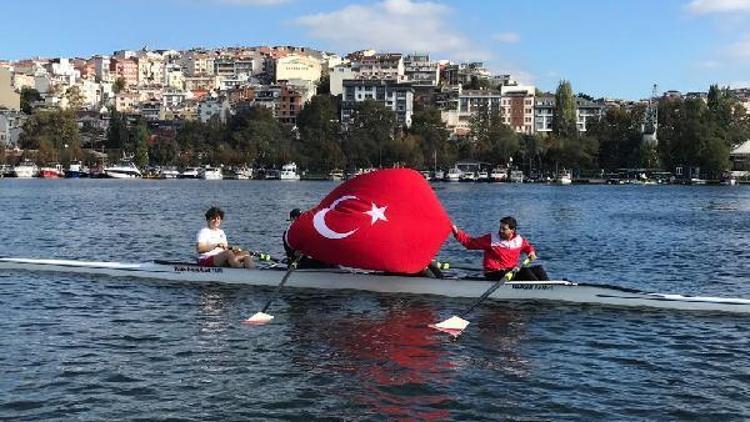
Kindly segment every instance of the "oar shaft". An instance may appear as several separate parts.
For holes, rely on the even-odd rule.
[[[298,253],[294,258],[293,262],[289,266],[288,270],[282,279],[282,281],[278,284],[271,297],[262,309],[261,313],[265,313],[276,298],[294,270],[296,269],[299,262],[302,257],[302,253]]]

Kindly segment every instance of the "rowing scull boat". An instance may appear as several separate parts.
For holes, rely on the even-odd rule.
[[[522,281],[505,283],[488,298],[501,301],[526,300],[554,301],[614,306],[659,308],[666,309],[743,313],[750,314],[750,300],[738,298],[688,296],[672,294],[653,293],[602,284],[579,283],[565,280],[530,282]],[[228,268],[202,267],[188,263],[159,261],[140,263],[101,262],[49,259],[6,258],[0,258],[0,269],[95,274],[120,277],[131,277],[178,281],[194,284],[223,283],[265,286],[274,286],[278,284],[286,272],[284,267],[271,267],[248,270]],[[345,269],[298,269],[291,277],[288,286],[298,288],[363,290],[375,292],[429,295],[463,298],[478,298],[495,282],[474,278],[445,278],[441,279],[403,276]]]

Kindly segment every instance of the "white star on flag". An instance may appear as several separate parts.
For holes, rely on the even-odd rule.
[[[388,206],[378,207],[372,202],[372,209],[364,213],[371,216],[371,225],[375,224],[378,220],[389,221],[385,215],[385,211]]]

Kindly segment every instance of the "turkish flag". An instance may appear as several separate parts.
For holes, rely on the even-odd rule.
[[[293,222],[287,233],[287,240],[290,246],[306,255],[323,262],[365,269],[404,273],[415,273],[424,269],[437,253],[450,232],[450,219],[433,191],[420,173],[410,169],[384,169],[361,175],[343,183],[326,196],[319,205],[305,212]]]

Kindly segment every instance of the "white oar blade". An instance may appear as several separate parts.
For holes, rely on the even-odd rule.
[[[274,319],[274,316],[267,314],[263,312],[257,312],[249,318],[243,322],[247,324],[258,325],[262,325],[267,323]]]
[[[439,323],[430,325],[430,327],[440,331],[445,332],[454,336],[454,337],[460,335],[466,328],[470,323],[470,322],[461,318],[457,316],[452,316],[452,317],[443,321]]]

